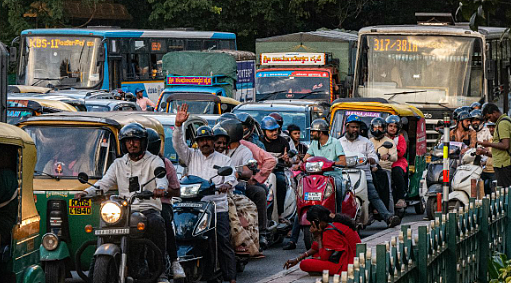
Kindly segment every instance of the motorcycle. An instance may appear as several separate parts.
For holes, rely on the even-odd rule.
[[[302,171],[305,173],[298,176],[297,197],[297,210],[299,222],[304,235],[304,241],[306,249],[310,249],[312,242],[312,236],[309,229],[311,224],[306,218],[308,209],[314,205],[322,205],[334,213],[342,213],[355,220],[359,214],[360,207],[356,200],[355,193],[352,189],[350,181],[347,179],[337,180],[334,175],[328,173],[336,170],[335,162],[322,157],[312,157],[302,164]],[[347,158],[347,167],[351,167],[355,166],[357,162],[355,157]],[[338,197],[342,198],[342,205],[338,205]]]
[[[87,247],[93,245],[97,246],[94,256],[94,264],[92,278],[93,283],[127,282],[148,283],[155,282],[164,270],[163,261],[163,256],[159,248],[151,241],[143,237],[147,223],[147,218],[140,212],[131,212],[131,206],[136,199],[149,199],[154,196],[152,192],[142,190],[145,186],[157,178],[164,178],[166,174],[165,168],[157,167],[154,172],[155,176],[143,185],[135,184],[139,189],[130,198],[125,198],[118,195],[112,195],[106,200],[102,201],[100,212],[101,216],[100,228],[93,228],[90,224],[84,228],[87,233],[93,233],[98,239],[85,242],[76,253],[76,265],[77,273],[84,281],[88,282],[88,278],[81,268],[81,255]],[[136,268],[128,262],[128,257],[136,256],[128,252],[133,245],[140,245],[145,247],[145,253],[153,254],[148,277],[147,273],[141,275],[140,268]],[[96,189],[96,196],[103,197],[103,192],[99,187],[88,182],[88,175],[84,173],[79,173],[78,179],[81,183],[90,185]]]
[[[451,185],[452,190],[449,195],[449,211],[452,211],[461,207],[462,208],[469,205],[469,201],[470,197],[478,197],[479,193],[472,194],[472,180],[476,180],[477,184],[476,187],[477,188],[476,192],[484,191],[484,184],[480,177],[483,169],[481,165],[481,156],[476,154],[476,148],[471,148],[462,156],[461,164],[457,167],[452,180]]]
[[[209,180],[205,180],[197,176],[189,175],[180,180],[181,188],[181,194],[179,198],[173,198],[174,221],[176,232],[176,239],[179,261],[185,271],[186,277],[186,282],[196,282],[200,280],[216,281],[220,279],[221,273],[219,264],[218,253],[216,219],[216,204],[212,201],[200,201],[205,196],[215,194],[216,187],[212,180],[215,176]],[[217,170],[217,176],[227,176],[233,173],[233,169],[229,166],[215,167]],[[248,257],[243,257],[236,255],[238,271],[242,270],[248,261]]]

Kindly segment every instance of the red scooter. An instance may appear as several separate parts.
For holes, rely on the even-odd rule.
[[[352,191],[350,182],[342,178],[342,176],[339,171],[340,178],[337,182],[332,175],[324,174],[326,172],[335,170],[335,162],[329,160],[323,157],[312,157],[302,164],[301,168],[304,173],[297,176],[297,211],[300,225],[304,234],[304,240],[306,248],[309,249],[312,243],[312,237],[309,228],[311,224],[306,218],[308,209],[314,205],[321,205],[327,208],[333,213],[342,213],[355,220],[359,211],[360,207],[356,200],[355,193]],[[342,201],[340,212],[337,202],[337,196],[342,196]],[[336,190],[342,190],[340,194]]]

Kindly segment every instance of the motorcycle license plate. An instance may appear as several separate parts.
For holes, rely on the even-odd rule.
[[[320,192],[309,192],[305,193],[305,200],[308,201],[321,201],[322,195],[322,193]]]
[[[69,202],[69,214],[72,215],[91,215],[92,210],[91,207],[91,199],[70,199]]]

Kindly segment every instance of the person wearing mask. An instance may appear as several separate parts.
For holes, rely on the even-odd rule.
[[[186,275],[178,260],[177,249],[174,231],[172,223],[173,217],[173,211],[170,197],[180,197],[180,184],[174,166],[170,160],[162,156],[161,151],[161,139],[158,133],[153,129],[147,127],[148,137],[148,146],[147,150],[154,155],[159,157],[164,161],[166,172],[166,177],[168,181],[168,189],[167,189],[169,197],[161,197],[162,209],[162,216],[165,222],[167,241],[166,243],[167,251],[171,264],[170,268],[172,272],[174,280],[185,278]]]
[[[475,109],[470,112],[471,126],[472,129],[476,132],[477,142],[485,141],[489,141],[493,138],[492,137],[488,128],[484,126],[484,118],[481,110]]]
[[[144,184],[154,177],[154,170],[159,167],[165,167],[164,163],[162,159],[147,151],[148,143],[148,132],[140,123],[130,123],[122,128],[119,133],[119,139],[122,151],[125,154],[120,158],[115,159],[108,169],[106,174],[94,184],[105,193],[110,189],[117,186],[121,197],[129,198],[135,193],[130,190],[133,181],[139,184]],[[144,190],[153,192],[154,198],[146,200],[136,199],[133,203],[131,210],[141,212],[147,219],[147,227],[144,235],[148,237],[161,251],[164,256],[166,253],[166,235],[165,222],[161,215],[162,205],[159,197],[162,197],[168,189],[168,180],[165,178],[157,178],[144,187]],[[83,191],[76,194],[75,198],[79,199],[86,196],[93,196],[97,189],[91,186]],[[137,255],[142,254],[142,247],[136,245],[132,247],[130,254]],[[168,282],[167,276],[164,271],[159,277],[158,282]],[[132,262],[136,267],[140,262]],[[132,255],[131,259],[137,258]],[[92,274],[93,270],[89,273]]]
[[[155,104],[148,98],[143,96],[144,90],[140,88],[137,88],[135,91],[136,98],[136,102],[139,107],[140,107],[142,111],[147,111],[147,107],[148,105],[152,107],[154,110]]]
[[[401,221],[399,217],[388,211],[385,205],[379,196],[374,185],[371,171],[371,167],[377,166],[378,160],[374,147],[374,146],[370,140],[360,135],[360,124],[363,123],[360,119],[358,115],[353,114],[348,116],[345,123],[346,127],[346,133],[339,139],[343,149],[346,152],[360,153],[367,157],[368,163],[358,168],[363,169],[366,175],[367,183],[368,197],[371,204],[386,222],[389,227],[394,227],[400,224]]]
[[[262,149],[265,150],[264,145],[261,141],[259,136],[257,133],[256,128],[258,125],[256,120],[249,114],[245,112],[239,112],[235,114],[238,120],[240,120],[243,126],[243,140],[245,140],[257,145],[258,146]]]
[[[303,143],[300,141],[301,131],[300,127],[294,124],[289,124],[287,128],[287,131],[298,153],[297,157],[298,155],[297,161],[299,161],[303,159],[308,150],[308,146]]]
[[[393,162],[391,172],[392,178],[392,184],[395,206],[397,208],[403,208],[407,206],[405,199],[408,184],[407,180],[408,162],[406,157],[407,149],[407,143],[404,136],[400,133],[402,126],[400,117],[396,115],[389,115],[385,121],[387,125],[387,136],[396,144],[398,161]]]
[[[240,181],[236,187],[243,187],[246,196],[253,201],[257,208],[258,216],[259,238],[260,245],[264,248],[266,248],[268,244],[266,237],[267,222],[266,201],[266,190],[261,186],[252,183],[246,182],[252,178],[253,171],[246,166],[242,166],[236,173],[238,180],[244,180],[244,181]],[[214,128],[219,127],[224,129],[227,134],[229,144],[230,145],[221,152],[231,158],[231,166],[236,167],[248,164],[249,160],[254,159],[252,152],[248,147],[240,143],[243,137],[243,127],[241,121],[233,119],[223,121]]]
[[[492,148],[493,165],[498,186],[506,187],[511,186],[511,158],[509,150],[510,150],[511,124],[511,120],[507,115],[502,113],[496,105],[492,103],[487,103],[483,108],[482,113],[486,120],[490,121],[496,124],[496,126],[492,141],[480,142],[480,145],[487,148]]]
[[[172,139],[175,150],[179,157],[187,166],[188,170],[188,174],[197,176],[206,180],[211,180],[217,186],[218,192],[214,195],[202,197],[202,201],[211,201],[215,202],[217,211],[216,219],[217,229],[217,238],[220,266],[224,280],[232,283],[236,282],[236,261],[234,251],[230,243],[230,228],[228,210],[227,192],[232,190],[237,183],[234,173],[226,177],[216,176],[218,171],[212,167],[216,166],[230,166],[231,162],[230,158],[214,150],[214,135],[212,129],[207,126],[202,126],[196,129],[196,133],[197,149],[189,148],[186,144],[183,139],[184,132],[182,126],[189,116],[187,103],[178,107],[175,119],[175,126]]]
[[[467,111],[463,111],[458,114],[456,127],[450,130],[450,141],[463,142],[468,148],[463,149],[461,153],[462,154],[469,148],[475,148],[477,141],[477,134],[474,130],[470,128],[471,120],[470,115]]]
[[[273,172],[275,173],[277,181],[277,207],[279,218],[282,223],[287,221],[280,216],[284,210],[284,205],[287,187],[287,182],[284,170],[287,167],[291,166],[290,160],[288,153],[290,149],[288,140],[279,135],[280,127],[276,120],[273,117],[267,116],[262,119],[261,126],[264,133],[264,136],[262,141],[267,151],[273,155],[273,156],[279,160]]]
[[[330,275],[340,274],[348,269],[348,264],[352,264],[356,255],[356,246],[361,240],[356,230],[356,223],[343,214],[333,214],[326,208],[320,205],[315,205],[310,207],[307,213],[307,219],[311,224],[310,230],[313,235],[315,240],[309,250],[295,258],[288,260],[283,267],[287,269],[300,263],[300,270],[307,272],[321,272],[328,269]],[[307,259],[310,255],[312,258]]]

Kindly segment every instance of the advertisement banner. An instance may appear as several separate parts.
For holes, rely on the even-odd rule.
[[[207,76],[168,76],[167,79],[166,83],[169,85],[187,85],[206,86],[211,86],[212,84],[212,78]]]
[[[238,61],[237,64],[236,100],[241,101],[253,101],[254,97],[255,89],[255,60],[248,60],[246,61]]]
[[[325,57],[325,53],[261,53],[260,58],[260,64],[263,65],[325,65],[326,61]]]

